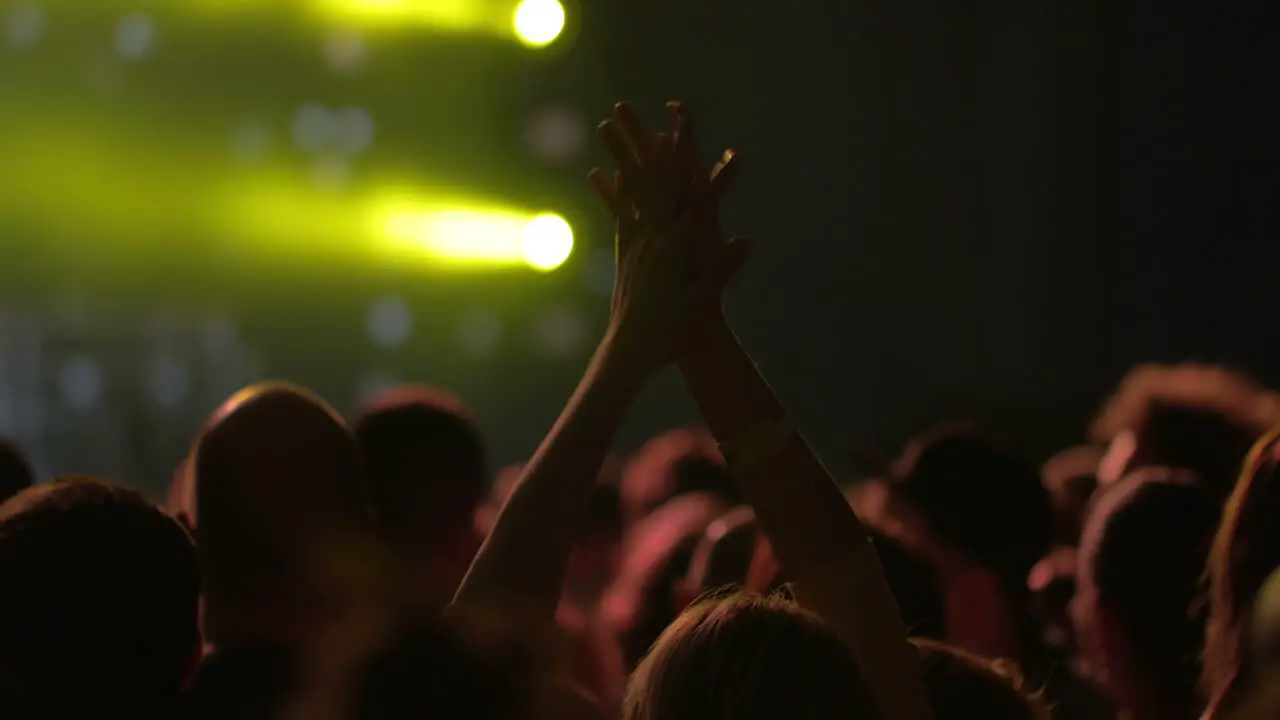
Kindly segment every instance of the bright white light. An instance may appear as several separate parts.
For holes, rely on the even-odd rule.
[[[397,297],[387,297],[374,302],[370,307],[366,318],[368,331],[373,342],[380,347],[390,348],[402,345],[411,337],[414,322],[412,310],[406,301]]]
[[[572,252],[574,239],[572,228],[563,218],[553,214],[544,214],[531,219],[526,226],[522,242],[522,252],[526,261],[531,267],[541,270],[552,270],[564,263]]]
[[[130,60],[136,60],[141,59],[150,53],[154,45],[155,31],[155,24],[153,19],[145,13],[137,12],[125,16],[117,23],[115,31],[115,48],[119,55]]]
[[[43,36],[45,27],[45,15],[43,9],[37,4],[24,4],[13,8],[9,16],[7,30],[8,41],[13,50],[21,52],[35,47]]]
[[[514,18],[514,24],[517,35],[527,46],[538,47],[548,45],[558,37],[564,28],[566,16],[563,6],[556,0],[523,0],[517,8]]]

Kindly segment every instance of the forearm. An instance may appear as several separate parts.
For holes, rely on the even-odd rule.
[[[647,376],[630,365],[616,338],[609,337],[600,345],[575,393],[529,463],[478,554],[454,599],[454,607],[472,608],[511,604],[519,606],[521,618],[553,621],[573,544],[586,512],[589,497],[623,416]]]
[[[867,543],[867,534],[820,461],[797,431],[789,437],[779,453],[748,468],[738,468],[734,475],[756,512],[759,521],[774,545],[775,553],[789,575],[799,578],[828,564],[852,546]],[[721,444],[733,443],[762,424],[784,419],[786,411],[726,323],[707,323],[708,330],[699,336],[696,346],[681,357],[679,367],[709,429]]]
[[[900,719],[930,717],[913,648],[908,645],[901,617],[867,533],[824,467],[798,432],[792,430],[777,451],[735,468],[732,456],[729,463],[788,579],[796,581],[794,589],[800,603],[823,618],[840,635],[857,660],[886,717]],[[785,423],[785,410],[726,323],[707,323],[707,329],[680,361],[680,368],[709,427],[722,446],[733,446],[762,425]]]

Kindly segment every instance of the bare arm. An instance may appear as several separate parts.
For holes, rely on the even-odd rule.
[[[851,650],[889,718],[926,718],[930,715],[913,648],[907,643],[904,625],[867,533],[824,467],[799,433],[790,425],[782,406],[720,313],[711,311],[686,342],[679,367],[710,430],[723,445],[731,467],[788,577],[796,581],[794,588],[800,603],[821,616],[842,636]]]
[[[455,596],[454,607],[484,609],[515,604],[522,619],[550,625],[554,620],[572,547],[584,518],[589,497],[623,416],[648,376],[648,371],[629,358],[615,333],[610,333],[601,343],[573,396],[529,463]]]
[[[673,207],[686,190],[682,185],[666,197],[650,191],[674,170],[663,165],[644,163],[619,142],[616,119],[604,122],[600,131],[620,164],[630,169],[636,184],[619,187],[614,202],[629,211],[617,214],[617,261],[609,328],[579,386],[560,417],[527,466],[454,598],[453,610],[481,611],[499,608],[533,630],[552,627],[571,551],[587,510],[589,496],[623,416],[647,378],[672,360],[690,297],[709,283],[695,266],[687,247],[679,244],[689,238],[692,216],[687,211],[655,223],[650,216],[642,223],[631,210],[639,200],[644,207]]]

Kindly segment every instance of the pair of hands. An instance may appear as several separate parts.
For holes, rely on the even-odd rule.
[[[611,313],[611,336],[644,357],[645,364],[656,367],[671,360],[696,337],[723,320],[721,300],[724,289],[744,264],[750,248],[745,238],[722,241],[717,221],[718,201],[735,176],[738,165],[733,152],[726,152],[709,177],[703,172],[694,141],[692,124],[680,103],[668,103],[664,133],[649,133],[630,106],[619,102],[613,116],[599,125],[601,138],[619,168],[610,181],[598,168],[591,171],[590,180],[616,221],[616,268]]]

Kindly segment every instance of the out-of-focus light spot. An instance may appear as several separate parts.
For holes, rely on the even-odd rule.
[[[115,47],[118,54],[123,57],[132,60],[142,59],[150,53],[154,45],[155,33],[155,24],[153,19],[145,13],[137,12],[124,16],[117,24],[115,30]]]
[[[326,108],[317,104],[308,104],[299,108],[293,117],[292,132],[295,145],[300,149],[311,153],[320,152],[333,146],[337,134],[337,123],[332,113]]]
[[[497,349],[501,341],[502,327],[498,318],[490,312],[476,310],[465,314],[459,322],[458,335],[459,343],[464,352],[474,357],[487,357],[492,355]]]
[[[556,308],[546,313],[536,324],[534,330],[534,338],[536,349],[545,356],[560,358],[573,355],[581,349],[586,339],[586,325],[580,314],[566,308]]]
[[[205,352],[213,354],[226,353],[235,349],[237,342],[238,331],[235,323],[231,317],[223,315],[214,315],[206,318],[204,322],[201,334],[201,344]]]
[[[59,374],[59,385],[64,400],[69,407],[78,412],[86,412],[94,409],[99,402],[102,390],[101,372],[97,364],[89,357],[79,356],[71,359],[63,365]]]
[[[522,252],[526,261],[531,267],[541,270],[552,270],[563,264],[571,254],[574,242],[572,227],[562,218],[553,214],[544,214],[530,220],[525,229],[522,245]]]
[[[23,51],[31,49],[37,45],[43,36],[45,27],[45,15],[43,9],[38,5],[31,3],[17,6],[10,12],[7,27],[7,37],[11,48],[16,51]]]
[[[365,44],[362,36],[357,32],[350,30],[338,30],[330,34],[326,39],[323,46],[323,54],[330,67],[340,73],[351,73],[357,70],[363,62],[365,55]]]
[[[374,302],[369,308],[366,319],[368,332],[372,341],[379,347],[391,348],[403,345],[411,336],[414,322],[412,311],[406,301],[397,297],[387,297]]]
[[[565,261],[572,249],[572,230],[562,218],[548,214],[535,216],[499,209],[433,207],[415,208],[413,203],[396,200],[377,207],[375,218],[388,242],[388,251],[399,255],[412,250],[445,263],[498,266],[524,264],[544,270],[553,269]]]
[[[400,384],[401,380],[396,374],[382,370],[372,370],[365,373],[358,381],[355,392],[357,405],[364,405],[385,392]]]
[[[564,108],[550,107],[541,110],[534,114],[528,126],[526,140],[531,153],[544,161],[560,164],[575,160],[585,148],[586,128],[580,116]]]
[[[153,367],[148,382],[151,391],[157,403],[162,407],[171,408],[179,404],[186,396],[189,386],[189,377],[186,369],[175,358],[168,356],[162,356]]]
[[[612,250],[598,249],[591,252],[584,265],[583,274],[584,281],[589,290],[598,295],[608,297],[612,295],[616,266],[615,254]]]
[[[556,0],[523,0],[516,9],[514,17],[515,32],[522,42],[531,47],[540,47],[548,45],[558,37],[564,28],[566,17],[564,7]]]
[[[335,138],[337,150],[345,154],[352,155],[360,153],[371,145],[374,137],[374,121],[370,113],[364,107],[350,107],[340,110],[334,117]]]
[[[260,118],[247,118],[236,124],[232,133],[231,148],[233,156],[242,163],[254,163],[262,160],[272,144],[272,131],[268,122]]]
[[[329,192],[337,192],[343,190],[347,185],[350,175],[350,165],[346,158],[339,155],[325,154],[316,158],[313,168],[313,180],[317,188]]]

